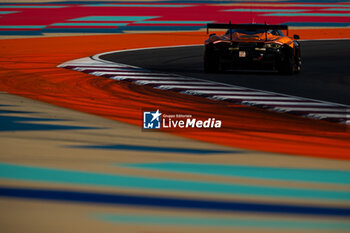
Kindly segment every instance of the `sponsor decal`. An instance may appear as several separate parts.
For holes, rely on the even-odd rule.
[[[222,127],[222,121],[211,117],[204,119],[200,119],[193,116],[189,114],[171,114],[161,113],[159,109],[156,111],[143,111],[143,129],[194,129],[209,128],[218,129]]]

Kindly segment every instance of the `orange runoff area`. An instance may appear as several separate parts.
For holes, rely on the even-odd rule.
[[[159,109],[163,112],[189,114],[203,119],[211,117],[222,120],[224,129],[220,130],[203,129],[199,130],[172,131],[172,133],[186,137],[223,145],[244,148],[261,151],[335,159],[350,160],[350,134],[347,126],[315,120],[305,119],[290,115],[265,111],[257,108],[235,105],[229,103],[212,101],[200,97],[185,95],[168,91],[157,90],[147,86],[139,86],[126,81],[117,82],[113,80],[93,76],[80,72],[55,67],[69,60],[90,56],[99,53],[110,51],[136,48],[194,44],[201,44],[207,37],[205,32],[128,34],[91,36],[38,38],[2,40],[0,48],[0,90],[6,92],[23,96],[60,106],[85,112],[132,124],[142,126],[142,109]],[[350,29],[317,29],[311,30],[291,30],[290,34],[299,34],[302,39],[337,38],[350,38]]]

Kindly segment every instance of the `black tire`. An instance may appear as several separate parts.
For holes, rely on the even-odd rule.
[[[297,63],[295,57],[293,55],[293,51],[288,51],[287,53],[286,51],[286,56],[284,60],[282,61],[278,70],[281,74],[290,75],[294,74],[296,72],[297,68]]]
[[[220,62],[219,64],[218,60],[212,59],[205,57],[204,60],[204,71],[207,73],[216,73],[220,72]]]
[[[296,66],[295,71],[295,73],[300,73],[301,69],[301,64],[302,64],[300,52],[299,53],[295,58],[295,68]]]
[[[220,62],[219,57],[214,55],[210,47],[208,46],[209,47],[205,47],[204,56],[204,72],[207,73],[216,73],[220,72]]]

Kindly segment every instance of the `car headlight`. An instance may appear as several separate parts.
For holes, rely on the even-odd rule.
[[[276,43],[265,43],[264,46],[266,48],[276,48],[277,49],[281,47],[283,45]]]

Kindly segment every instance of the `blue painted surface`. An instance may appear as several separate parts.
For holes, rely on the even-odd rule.
[[[331,23],[321,22],[287,22],[284,24],[291,26],[302,26],[319,27],[346,27],[350,26],[350,22],[348,23],[339,23],[335,22]]]
[[[319,17],[350,17],[350,14],[348,13],[345,14],[341,13],[271,13],[269,14],[264,14],[264,16],[288,16],[286,17],[295,16],[302,16]]]
[[[0,114],[9,114],[13,113],[11,114],[26,113],[33,113],[35,112],[20,111],[8,110],[4,109],[0,109]],[[0,107],[8,106],[12,106],[10,105],[0,105]],[[51,120],[50,118],[49,120]]]
[[[182,5],[176,4],[178,5],[160,4],[155,4],[151,2],[150,3],[152,4],[132,4],[128,3],[122,4],[91,4],[85,5],[83,6],[90,7],[139,7],[156,8],[178,8],[189,7],[192,5]]]
[[[146,146],[133,145],[119,144],[115,144],[113,145],[92,145],[80,146],[76,146],[76,148],[83,148],[96,149],[115,150],[119,150],[138,151],[151,152],[172,153],[176,153],[195,154],[202,155],[217,154],[238,153],[244,153],[240,151],[226,150],[216,150],[202,149],[182,148],[168,147]]]
[[[163,0],[161,1],[157,1],[157,3],[227,3],[220,0]],[[331,3],[344,2],[344,0],[283,0],[283,2],[290,3],[294,3],[292,2],[299,3]],[[101,3],[109,4],[112,2],[110,1],[63,1],[59,2],[54,2],[54,4],[103,4]],[[245,0],[232,0],[229,2],[246,3],[248,2]],[[128,3],[133,3],[138,4],[141,2],[137,1],[131,1],[128,1]],[[271,0],[262,0],[259,2],[264,2],[271,3]],[[125,3],[125,1],[112,1],[115,3]]]
[[[184,226],[213,227],[232,227],[255,228],[289,229],[328,230],[346,230],[350,229],[350,223],[346,221],[332,221],[326,220],[322,221],[318,220],[280,220],[244,218],[215,218],[193,217],[188,216],[186,217],[155,215],[132,215],[110,214],[99,213],[92,215],[92,217],[99,220],[117,223],[136,224],[161,225]]]
[[[126,27],[119,27],[120,30],[125,31],[192,31],[199,30],[203,28],[205,28],[205,26],[128,26]]]
[[[304,7],[350,7],[350,5],[342,4],[300,4],[297,6]],[[313,2],[318,2],[333,3],[338,1],[319,1],[315,0]],[[338,2],[345,2],[340,0],[339,0]],[[303,1],[299,1],[300,2],[302,2],[304,2]],[[308,1],[304,1],[305,2],[309,2]],[[297,1],[295,1],[297,2],[299,2]],[[311,0],[310,2],[312,2]]]
[[[194,173],[208,175],[228,176],[261,179],[296,181],[309,182],[326,183],[343,184],[350,185],[350,171],[329,170],[319,169],[301,169],[287,168],[269,167],[247,166],[241,166],[217,164],[182,163],[172,162],[165,162],[163,163],[154,163],[132,164],[115,164],[118,166],[153,170],[160,171],[167,171],[185,173]]]
[[[47,26],[37,25],[0,25],[0,29],[41,29],[46,27]]]
[[[125,31],[194,31],[199,30],[203,28],[205,28],[205,26],[173,26],[169,25],[171,26],[119,26],[116,28],[45,28],[40,31],[40,33],[122,33]],[[29,34],[32,32],[28,31],[26,32]],[[6,31],[10,33],[12,32],[10,31]],[[0,30],[0,34],[1,36],[1,32]],[[27,33],[23,33],[21,34],[25,34]],[[7,36],[7,33],[3,33],[6,34]]]
[[[151,19],[159,17],[157,16],[88,16],[86,17],[72,19],[69,21],[139,21]]]
[[[95,129],[97,128],[89,127],[72,126],[66,125],[58,125],[39,123],[30,123],[28,122],[49,121],[60,121],[62,120],[52,119],[43,118],[25,117],[14,116],[4,115],[0,115],[0,132],[3,131],[25,131],[48,130],[71,130],[76,129],[74,130],[81,129]],[[23,113],[25,112],[5,110],[0,110],[0,114],[9,113]]]
[[[268,204],[249,202],[218,201],[208,200],[199,200],[187,198],[185,199],[179,198],[159,197],[155,197],[136,195],[119,194],[115,193],[111,194],[106,194],[99,192],[85,192],[61,190],[43,189],[17,188],[11,187],[0,186],[0,196],[7,197],[43,200],[87,203],[111,205],[122,205],[142,207],[163,208],[181,209],[207,211],[221,211],[253,213],[262,214],[270,213],[277,214],[288,214],[305,216],[309,215],[314,216],[328,216],[345,218],[343,216],[350,216],[350,209],[348,208],[330,207],[321,207],[294,205],[276,204]]]
[[[212,23],[215,21],[141,21],[143,22],[138,22],[138,24],[203,24],[203,25],[208,23]]]
[[[128,24],[126,23],[56,23],[52,24],[52,26],[125,26]]]
[[[16,31],[12,31],[0,30],[0,35],[42,35],[42,32],[39,30],[31,30],[25,31],[27,30]]]
[[[288,9],[227,9],[229,10],[225,10],[223,11],[234,12],[302,12],[307,10],[303,10],[293,9],[294,10]]]
[[[350,11],[350,6],[349,4],[349,8],[332,8],[322,9],[325,11]]]
[[[284,188],[264,186],[231,184],[215,182],[210,182],[183,180],[175,179],[155,178],[134,176],[109,174],[75,171],[16,165],[12,164],[0,163],[0,178],[7,179],[25,181],[84,185],[106,187],[111,187],[166,191],[215,194],[238,195],[254,197],[258,196],[263,197],[273,197],[303,199],[330,200],[338,200],[350,202],[350,192],[344,191],[321,190],[302,188]]]
[[[0,11],[0,14],[10,14],[20,12],[18,11]]]
[[[122,30],[120,30],[121,25],[117,28],[46,28],[40,31],[42,33],[122,33]]]
[[[50,6],[46,5],[48,6],[32,5],[27,6],[29,5],[0,5],[0,8],[63,8],[67,6]]]

